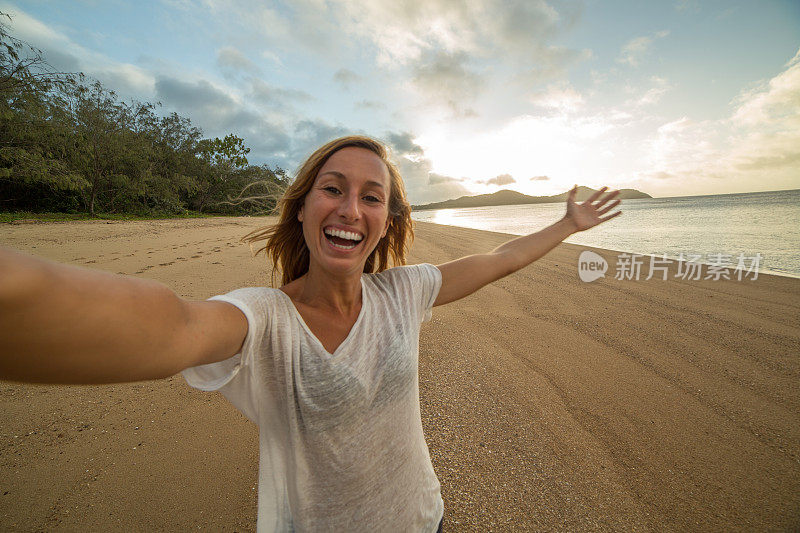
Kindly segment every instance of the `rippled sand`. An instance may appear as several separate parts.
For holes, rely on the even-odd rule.
[[[577,257],[586,247],[562,244],[539,262],[460,301],[436,309],[421,334],[420,389],[425,432],[445,502],[445,529],[455,531],[596,529],[626,531],[745,530],[792,530],[800,527],[800,280],[763,275],[754,281],[614,280],[613,275],[585,284],[577,277]],[[41,386],[0,382],[0,531],[60,530],[255,530],[258,454],[257,429],[218,394],[195,391],[178,376],[166,380],[102,386]],[[189,299],[202,299],[240,287],[269,284],[269,274],[263,254],[254,259],[238,238],[269,220],[255,217],[137,222],[79,222],[0,226],[0,244],[62,262],[159,280]],[[501,234],[419,223],[410,262],[441,263],[467,254],[488,251],[511,237]],[[612,263],[617,253],[594,249]]]

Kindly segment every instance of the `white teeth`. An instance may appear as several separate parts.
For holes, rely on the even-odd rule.
[[[356,233],[350,232],[345,231],[333,228],[326,228],[324,231],[326,235],[329,235],[350,240],[357,242],[363,239],[363,236]]]

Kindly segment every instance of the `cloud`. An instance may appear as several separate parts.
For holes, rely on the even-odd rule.
[[[413,67],[412,78],[414,83],[431,101],[448,106],[457,116],[475,116],[475,111],[465,107],[464,104],[473,101],[486,83],[481,75],[469,69],[467,65],[469,58],[465,53],[461,52],[452,54],[441,51],[437,51],[430,54],[426,54],[425,59],[419,62]]]
[[[346,68],[341,68],[335,72],[333,76],[333,80],[340,85],[345,88],[349,88],[353,84],[359,82],[363,78],[351,70]]]
[[[469,190],[460,183],[462,180],[432,172],[432,163],[426,156],[421,146],[414,142],[412,133],[406,132],[388,132],[384,138],[391,150],[393,159],[401,173],[410,202],[414,204],[442,201],[456,197],[470,194]]]
[[[298,47],[329,58],[335,58],[347,44],[347,40],[341,39],[341,32],[337,20],[337,9],[335,5],[315,0],[294,0],[290,2],[271,2],[266,7],[263,2],[255,0],[238,3],[234,6],[227,2],[221,2],[217,11],[231,18],[250,22],[252,28],[257,32],[259,41],[269,44],[272,48],[290,52]]]
[[[463,178],[456,178],[448,176],[441,175],[433,172],[429,172],[429,184],[434,185],[451,182],[459,182],[463,181]]]
[[[695,0],[677,0],[675,3],[675,10],[681,12],[690,11],[694,13],[699,11],[699,6]]]
[[[279,66],[283,66],[283,62],[277,54],[269,50],[264,50],[260,54],[262,58],[267,59]]]
[[[193,82],[185,81],[181,79],[165,77],[159,77],[156,81],[156,95],[167,103],[177,108],[185,110],[202,110],[211,111],[215,110],[226,111],[237,107],[236,103],[232,96],[203,79]]]
[[[368,3],[346,1],[337,3],[342,9],[343,18],[351,20],[354,32],[369,39],[377,46],[380,62],[388,65],[413,63],[429,51],[441,51],[452,54],[463,52],[475,57],[495,57],[497,52],[531,60],[530,52],[542,43],[557,36],[561,32],[573,26],[581,11],[565,6],[560,13],[547,2],[524,0],[479,0],[468,4],[443,0],[429,0],[423,4],[390,0],[375,0]]]
[[[246,107],[243,102],[227,91],[210,83],[206,80],[189,81],[163,76],[159,76],[156,82],[156,95],[165,104],[190,117],[192,122],[204,128],[206,135],[213,137],[233,133],[244,138],[251,151],[252,159],[261,158],[276,161],[280,160],[285,165],[292,144],[283,125],[265,119],[263,115]]]
[[[380,101],[368,100],[365,99],[357,102],[353,105],[355,109],[360,109],[376,111],[379,110],[385,110],[387,107],[385,103]]]
[[[516,83],[526,87],[534,86],[565,78],[570,67],[578,63],[593,58],[593,52],[588,49],[576,50],[558,46],[541,46],[530,54],[535,58],[533,66],[527,65],[515,76]]]
[[[439,107],[460,118],[477,116],[479,112],[473,102],[491,88],[492,82],[505,83],[501,78],[494,79],[489,76],[499,57],[515,71],[527,71],[519,86],[529,88],[531,79],[552,80],[562,76],[573,63],[591,56],[589,50],[574,50],[551,43],[574,25],[581,15],[580,4],[561,5],[557,11],[549,2],[524,0],[479,0],[466,4],[444,0],[429,0],[423,3],[392,0],[376,0],[364,3],[351,0],[298,0],[264,8],[250,2],[234,8],[264,34],[271,41],[281,40],[292,44],[292,48],[301,47],[332,58],[345,46],[373,56],[377,67],[393,75],[400,90],[412,89],[412,106],[419,104],[429,107]],[[352,70],[341,68],[334,75],[334,80],[342,86],[349,86],[361,80]],[[306,33],[312,34],[310,42],[305,39]],[[411,80],[411,84],[404,86],[403,80]],[[284,28],[292,28],[291,36]]]
[[[409,0],[375,0],[368,2],[349,0],[279,0],[266,5],[256,0],[245,0],[231,4],[215,0],[186,0],[176,5],[187,11],[208,10],[222,28],[235,24],[240,32],[228,40],[239,42],[243,39],[261,43],[274,53],[301,59],[313,69],[340,63],[333,77],[335,83],[347,89],[363,84],[364,78],[341,60],[344,56],[365,59],[394,86],[393,102],[405,112],[436,114],[446,118],[473,118],[481,115],[480,99],[509,83],[516,72],[516,92],[525,94],[533,83],[545,83],[562,78],[574,63],[592,56],[589,50],[576,50],[553,44],[579,20],[583,7],[577,1],[556,5],[544,0],[477,0],[467,3],[444,0],[431,0],[421,3]],[[228,59],[243,67],[244,63],[233,57]]]
[[[567,82],[549,85],[545,90],[533,93],[529,100],[535,105],[544,109],[562,112],[573,112],[582,108],[585,103],[584,97]]]
[[[757,88],[742,93],[735,101],[738,105],[730,121],[736,131],[746,131],[744,135],[739,135],[735,142],[732,157],[736,168],[747,171],[794,172],[795,176],[800,175],[800,166],[797,161],[800,156],[800,49],[785,66],[785,70]]]
[[[646,159],[647,167],[657,169],[652,172],[682,173],[691,172],[701,172],[705,174],[709,167],[706,163],[720,156],[713,141],[717,134],[716,130],[717,126],[713,121],[696,122],[687,117],[682,118],[663,124],[657,128],[655,133],[646,144],[649,149]]]
[[[257,78],[250,79],[251,89],[251,95],[253,99],[263,104],[276,109],[289,110],[294,103],[305,103],[313,100],[313,97],[305,91],[294,89],[289,89],[275,86]]]
[[[669,35],[669,31],[663,30],[649,36],[638,37],[630,40],[622,47],[620,54],[617,58],[617,62],[629,65],[635,67],[639,65],[649,51],[650,47],[655,40],[663,38]]]
[[[784,65],[785,69],[782,73],[750,90],[742,92],[733,102],[738,106],[731,120],[742,126],[750,126],[778,122],[788,124],[800,124],[800,116],[798,112],[800,102],[800,50],[798,50],[794,57]]]
[[[658,103],[661,99],[672,87],[665,78],[654,76],[650,78],[652,86],[643,93],[634,103],[635,106],[640,107],[651,105]]]
[[[529,181],[547,181],[551,178],[545,175],[538,175],[540,176],[536,176],[529,178]]]
[[[241,52],[237,49],[231,46],[226,46],[219,49],[217,53],[217,63],[224,72],[234,73],[240,71],[257,73],[259,71],[258,67]]]
[[[409,132],[390,132],[386,134],[386,140],[389,145],[396,154],[412,158],[424,157],[424,149],[414,142],[414,136]]]
[[[358,130],[352,130],[340,125],[335,125],[319,119],[302,119],[294,126],[292,157],[298,164],[308,156],[315,150],[324,144],[334,139],[344,136],[354,134],[362,134],[365,132]]]
[[[166,111],[176,111],[189,118],[193,124],[203,129],[206,136],[214,137],[233,133],[245,139],[247,146],[251,148],[250,159],[286,163],[292,144],[280,116],[273,114],[269,116],[251,108],[236,96],[236,92],[202,79],[192,79],[174,71],[169,74],[159,74],[132,64],[115,61],[104,55],[85,48],[22,11],[15,8],[8,11],[12,14],[12,31],[14,35],[41,49],[46,59],[57,69],[69,72],[82,72],[101,81],[107,88],[115,91],[122,99],[133,98],[145,101],[157,100],[164,104]],[[235,63],[236,55],[232,48],[217,55],[224,62]],[[157,62],[160,69],[169,68]],[[289,97],[278,90],[277,95]]]
[[[544,194],[551,190],[555,194],[577,182],[592,185],[587,179],[599,180],[598,169],[613,168],[614,158],[603,155],[603,152],[619,146],[620,130],[625,123],[609,112],[586,113],[582,115],[560,114],[549,116],[534,114],[519,116],[496,128],[487,128],[480,132],[463,135],[456,128],[431,130],[419,138],[419,143],[436,163],[435,171],[445,175],[465,176],[476,186],[476,192],[490,192],[490,185],[486,183],[486,176],[497,176],[498,163],[511,176],[549,175],[550,180],[533,181],[524,179],[518,188]]]
[[[502,174],[490,179],[484,181],[480,181],[477,183],[484,183],[488,185],[494,185],[501,186],[516,183],[516,180],[509,174]]]
[[[678,175],[663,171],[658,171],[660,172],[655,172],[648,174],[648,177],[659,180],[671,180],[679,177]]]
[[[663,124],[650,139],[648,160],[651,171],[641,174],[642,180],[677,180],[689,187],[702,184],[708,180],[726,180],[726,189],[745,191],[760,188],[760,184],[768,182],[773,189],[797,187],[800,174],[800,84],[800,49],[779,74],[751,89],[742,92],[733,102],[735,107],[730,117],[722,120],[696,122],[686,117]]]
[[[141,98],[152,93],[154,86],[154,78],[152,74],[133,64],[115,61],[104,55],[88,49],[74,42],[70,38],[15,7],[8,6],[3,9],[13,18],[9,24],[12,35],[40,49],[45,60],[58,71],[67,72],[82,72],[88,76],[99,80],[124,98],[134,97]]]

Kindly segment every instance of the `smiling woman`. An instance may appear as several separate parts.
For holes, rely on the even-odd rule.
[[[310,261],[332,256],[340,260],[340,266],[351,268],[340,272],[346,276],[354,268],[359,275],[366,264],[366,258],[385,236],[391,222],[385,197],[390,185],[387,167],[377,155],[365,149],[357,147],[346,147],[333,154],[324,164],[298,212],[298,221],[302,223],[306,245],[310,247],[322,239],[334,249],[326,254],[310,254]],[[314,271],[326,265],[309,265],[309,271]],[[324,245],[320,251],[329,249]],[[362,264],[361,255],[366,257]]]
[[[380,203],[388,210],[388,228],[385,236],[368,256],[364,266],[364,272],[380,271],[388,268],[390,259],[394,265],[404,264],[406,254],[413,239],[413,228],[410,214],[411,210],[400,173],[390,160],[385,146],[371,138],[362,136],[350,136],[331,141],[314,152],[301,167],[296,178],[285,193],[280,203],[280,218],[278,224],[254,231],[244,237],[243,241],[251,244],[264,240],[267,244],[255,254],[265,251],[272,262],[282,273],[282,283],[288,284],[308,270],[310,256],[304,240],[303,227],[297,224],[307,196],[315,186],[323,189],[332,188],[327,193],[331,195],[342,195],[342,182],[347,183],[347,177],[337,166],[341,154],[328,166],[329,159],[341,150],[351,154],[354,149],[370,152],[375,156],[371,161],[373,167],[363,170],[368,173],[364,180],[370,194],[364,199],[367,204]],[[375,168],[375,160],[380,162]]]
[[[261,531],[441,531],[444,506],[421,423],[418,374],[420,326],[431,317],[432,307],[455,301],[543,256],[573,232],[588,229],[620,213],[607,214],[618,202],[615,191],[601,198],[601,190],[580,205],[574,201],[576,188],[569,193],[565,217],[546,229],[510,241],[488,253],[475,254],[437,266],[431,264],[403,265],[413,232],[402,179],[379,141],[355,135],[330,142],[311,155],[282,199],[279,223],[245,236],[250,243],[266,239],[264,250],[283,275],[281,288],[246,287],[199,302],[185,301],[163,285],[145,280],[51,263],[0,248],[0,379],[53,383],[107,383],[163,378],[180,371],[190,386],[205,391],[218,391],[260,428],[260,461],[257,529]]]

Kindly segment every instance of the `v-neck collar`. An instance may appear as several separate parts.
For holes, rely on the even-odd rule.
[[[366,292],[363,274],[360,280],[362,302],[360,311],[358,316],[347,336],[339,345],[332,354],[328,351],[323,344],[313,332],[307,324],[299,311],[296,307],[290,296],[280,289],[276,289],[285,299],[294,315],[308,334],[318,346],[328,357],[333,358],[337,356],[354,335],[361,322],[365,313],[366,303]]]

